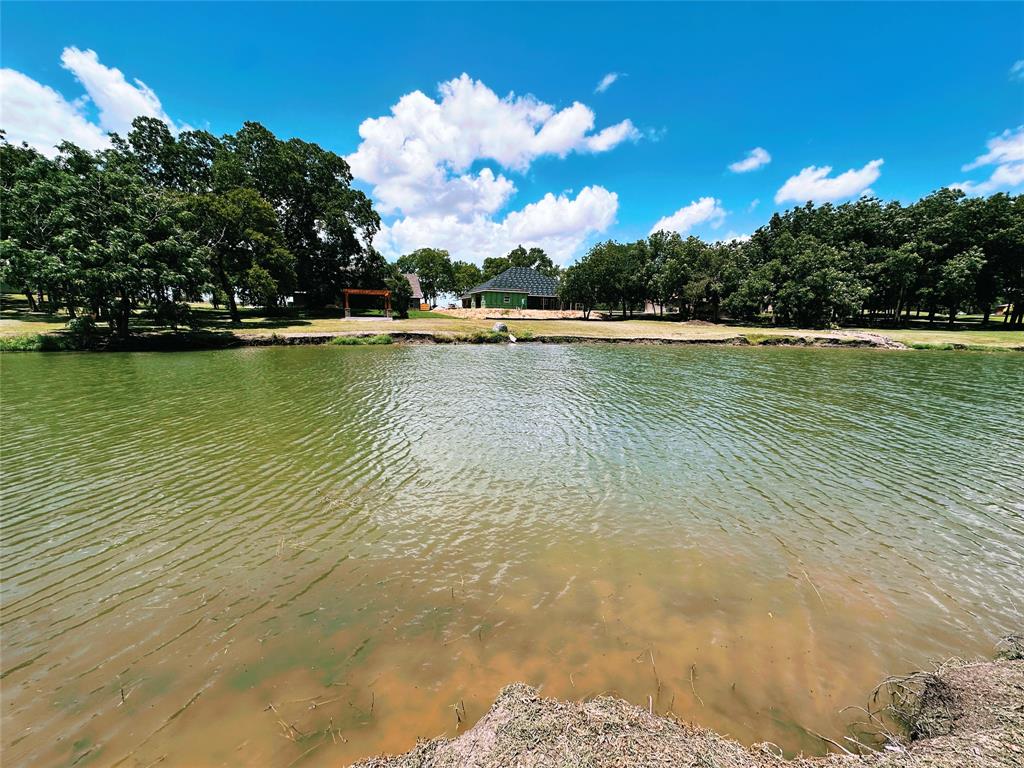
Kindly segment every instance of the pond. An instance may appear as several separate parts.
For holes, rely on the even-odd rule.
[[[773,741],[789,753],[826,751],[814,732],[840,739],[879,680],[953,654],[989,656],[999,635],[1020,629],[1024,592],[1024,357],[1012,354],[520,344],[515,346],[275,348],[168,354],[8,354],[2,358],[2,748],[8,765],[336,765],[468,727],[485,712],[502,686],[518,679],[542,687],[543,694],[577,699],[609,692],[750,742]]]

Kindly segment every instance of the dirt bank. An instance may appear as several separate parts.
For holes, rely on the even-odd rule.
[[[358,768],[505,768],[509,766],[540,768],[648,766],[683,768],[1019,768],[1024,765],[1024,668],[1019,640],[1009,658],[992,662],[972,663],[951,660],[933,672],[892,681],[885,687],[891,706],[888,714],[903,722],[905,735],[889,731],[883,748],[873,752],[849,740],[826,757],[784,759],[773,745],[759,744],[749,748],[715,733],[668,717],[658,716],[619,699],[604,696],[584,703],[542,698],[537,690],[521,683],[508,686],[500,694],[488,713],[474,726],[455,739],[438,739],[422,742],[405,755],[376,757],[357,764]]]
[[[837,332],[807,333],[790,335],[744,334],[715,338],[700,337],[618,336],[551,334],[522,335],[517,338],[518,343],[540,343],[563,344],[598,343],[654,345],[779,346],[870,348],[907,350],[908,347],[885,336],[867,333],[836,331]],[[386,333],[394,343],[423,344],[461,344],[502,343],[510,341],[507,335],[484,331],[469,333],[447,332],[399,332]],[[300,333],[265,335],[235,334],[236,345],[258,346],[318,344],[330,343],[339,336],[368,337],[376,334],[352,332],[337,332],[316,334]]]

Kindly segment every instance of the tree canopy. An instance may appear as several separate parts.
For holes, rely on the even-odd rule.
[[[434,248],[421,248],[409,254],[401,256],[396,263],[402,272],[414,273],[418,276],[423,294],[428,303],[432,305],[436,304],[437,298],[440,294],[453,292],[456,288],[455,273],[448,251]]]
[[[909,205],[869,198],[837,206],[809,204],[775,215],[746,241],[708,243],[696,237],[682,238],[678,233],[658,232],[633,243],[601,242],[563,273],[560,290],[564,301],[579,305],[586,313],[598,305],[627,314],[649,302],[661,309],[671,305],[681,316],[718,320],[722,311],[737,319],[751,319],[768,312],[780,324],[823,327],[859,318],[898,323],[913,309],[926,312],[931,320],[941,311],[954,323],[958,311],[975,310],[987,321],[995,304],[1010,304],[1005,321],[1018,326],[1024,321],[1024,196],[997,194],[987,198],[970,198],[958,191],[943,189]]]
[[[71,318],[83,311],[107,322],[119,335],[127,334],[130,313],[144,304],[174,323],[187,318],[187,304],[208,292],[223,299],[237,321],[237,301],[273,309],[281,306],[286,295],[302,292],[313,307],[335,302],[343,286],[382,286],[392,271],[370,244],[381,223],[368,197],[351,186],[352,176],[345,159],[314,144],[295,139],[280,140],[258,123],[247,123],[236,133],[217,138],[204,130],[173,133],[159,119],[139,117],[125,137],[112,134],[110,148],[92,152],[64,142],[53,160],[27,147],[0,142],[0,192],[3,201],[2,280],[25,291],[32,305],[66,309]]]
[[[203,130],[174,133],[158,119],[139,117],[125,137],[112,134],[109,148],[91,152],[65,142],[53,159],[0,138],[0,192],[4,218],[0,240],[0,280],[24,291],[32,307],[65,310],[72,319],[82,313],[108,324],[120,336],[128,333],[131,314],[145,306],[157,322],[173,325],[189,322],[189,303],[209,294],[239,321],[239,302],[277,311],[288,295],[302,294],[311,308],[335,302],[343,287],[400,288],[397,270],[416,273],[429,303],[446,293],[461,293],[515,265],[560,278],[561,297],[586,312],[600,306],[626,315],[650,305],[690,317],[751,319],[768,313],[775,323],[821,327],[856,320],[899,322],[913,311],[954,322],[958,313],[977,310],[987,320],[996,305],[1010,305],[1004,321],[1014,326],[1024,324],[1024,195],[969,196],[944,188],[908,205],[868,198],[840,205],[804,205],[774,215],[745,242],[713,242],[662,231],[631,243],[601,242],[570,268],[561,270],[541,248],[518,246],[504,256],[486,257],[481,269],[438,248],[420,248],[389,265],[371,244],[381,224],[369,198],[352,187],[352,174],[344,158],[301,139],[280,140],[259,123],[246,122],[237,133],[217,137]]]

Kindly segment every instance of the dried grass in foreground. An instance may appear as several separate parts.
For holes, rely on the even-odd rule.
[[[761,744],[748,748],[715,733],[668,717],[658,716],[614,697],[601,697],[583,703],[541,697],[536,689],[520,683],[505,687],[482,720],[457,738],[426,740],[404,755],[375,757],[358,764],[358,768],[607,768],[623,766],[698,768],[1020,768],[1024,763],[1024,645],[1015,637],[1000,660],[975,664],[956,660],[941,665],[936,671],[888,681],[879,688],[886,694],[884,712],[868,714],[888,736],[885,748],[870,752],[849,739],[848,745],[831,742],[838,751],[824,757],[784,759],[773,745]],[[902,723],[906,736],[885,729],[881,716]]]

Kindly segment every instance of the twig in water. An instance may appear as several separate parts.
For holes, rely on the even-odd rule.
[[[805,729],[809,733],[818,738],[836,747],[846,754],[853,756],[854,754],[837,742],[814,731],[809,729]]]
[[[823,607],[827,610],[827,607],[824,602],[819,591],[813,582],[810,578],[805,569],[801,566],[801,570],[810,585],[811,585]]]
[[[659,676],[657,670],[655,663],[653,654],[653,650],[649,649],[649,651],[652,667],[653,672],[656,680],[657,688],[657,693],[659,700],[662,689],[662,684]]]
[[[456,727],[458,731],[466,718],[464,701],[461,699],[456,704],[451,705],[455,712],[457,721]],[[461,706],[461,712],[460,709],[460,704]]]
[[[695,664],[691,664],[689,676],[691,688],[694,696],[703,708],[704,703],[701,697],[697,693],[695,689],[694,679],[695,675]]]
[[[322,745],[324,739],[321,740],[305,751],[291,762],[290,762],[286,768],[291,768],[295,765],[301,761],[309,754]]]
[[[309,709],[315,709],[321,706],[337,701],[340,697],[335,698],[326,700],[321,702],[315,701],[309,706]]]

